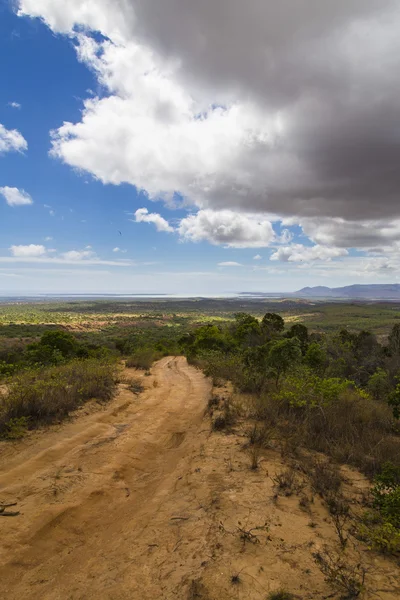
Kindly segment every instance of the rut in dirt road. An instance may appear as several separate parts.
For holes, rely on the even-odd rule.
[[[179,493],[177,499],[177,484],[182,478],[193,455],[198,452],[208,433],[201,427],[211,385],[199,371],[188,365],[185,359],[167,357],[154,366],[151,377],[145,378],[146,391],[137,397],[121,384],[119,394],[104,410],[78,417],[72,422],[34,435],[26,441],[1,448],[0,465],[0,501],[18,501],[19,516],[1,521],[0,576],[0,596],[11,600],[25,598],[57,599],[110,598],[133,598],[179,597],[163,591],[162,563],[170,561],[169,556],[178,540],[174,541],[180,519],[186,518],[181,512],[192,499],[189,490],[187,499]],[[174,571],[167,585],[173,589],[184,575],[172,560],[171,567]],[[153,560],[152,549],[158,549],[157,558]],[[137,374],[127,369],[125,373],[132,376]]]

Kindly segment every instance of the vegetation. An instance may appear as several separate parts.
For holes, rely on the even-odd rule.
[[[0,435],[9,439],[14,439],[21,436],[26,428],[35,426],[39,423],[56,421],[61,419],[90,399],[94,398],[100,401],[108,401],[112,396],[116,382],[116,362],[96,359],[75,359],[67,364],[59,366],[25,371],[15,376],[10,382],[7,390],[0,397]]]
[[[400,550],[399,495],[400,442],[400,323],[400,306],[388,303],[313,303],[291,300],[279,301],[279,315],[275,311],[278,303],[268,299],[196,300],[168,300],[161,298],[149,301],[97,301],[24,304],[0,304],[0,375],[4,390],[0,398],[0,435],[7,439],[17,439],[36,424],[62,419],[88,399],[109,400],[115,388],[117,362],[123,358],[127,367],[148,371],[154,361],[168,355],[183,354],[216,382],[230,380],[238,393],[246,393],[251,400],[254,426],[249,436],[248,452],[252,469],[258,469],[261,448],[267,446],[273,438],[283,440],[287,450],[294,455],[301,448],[324,453],[330,460],[307,466],[312,488],[332,507],[331,515],[341,533],[347,516],[337,497],[341,482],[332,462],[353,464],[373,480],[371,508],[359,530],[370,545],[385,551],[396,552]],[[229,432],[236,420],[235,408],[228,398],[212,398],[209,405],[213,429]],[[288,469],[278,474],[275,483],[278,494],[288,495],[299,488],[298,477]],[[325,558],[320,564],[326,571],[342,567]],[[143,389],[140,380],[132,379],[130,388],[137,394]]]

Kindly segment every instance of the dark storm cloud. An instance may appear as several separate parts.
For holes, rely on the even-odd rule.
[[[338,217],[348,222],[346,227],[333,220],[334,235],[329,243],[346,244],[352,238],[379,246],[384,231],[390,240],[399,239],[397,229],[383,226],[400,215],[400,0],[119,0],[113,4],[106,0],[71,1],[49,0],[20,0],[23,12],[43,18],[55,30],[66,32],[73,24],[103,31],[115,44],[115,52],[107,48],[104,56],[89,49],[81,56],[104,82],[112,80],[111,91],[117,98],[92,102],[79,124],[59,129],[54,154],[72,166],[89,171],[104,182],[128,182],[149,192],[152,199],[179,192],[188,204],[210,209],[222,209],[290,216],[315,224],[323,217]],[[142,72],[129,79],[138,62],[131,46],[139,42],[152,52],[155,71],[184,90],[162,100],[150,96]],[[241,106],[240,136],[232,135],[234,117],[227,121],[228,135],[208,117],[198,136],[192,135],[194,116],[208,110],[210,104],[226,107]],[[268,119],[281,123],[271,138],[265,135]],[[136,143],[138,128],[149,122],[148,132]],[[356,221],[368,223],[357,231]],[[251,117],[248,121],[242,116],[247,110]],[[195,146],[200,136],[206,143]],[[157,137],[163,126],[168,132]],[[155,148],[145,146],[150,138]],[[157,107],[149,113],[153,100]],[[140,116],[133,123],[131,114]],[[114,148],[113,155],[103,149]]]
[[[272,151],[262,146],[253,150],[255,178],[238,197],[231,182],[216,182],[204,199],[205,204],[294,214],[339,216],[358,219],[388,217],[400,214],[399,190],[400,186],[400,32],[399,3],[363,0],[324,2],[319,0],[279,1],[206,0],[189,2],[185,0],[136,0],[134,4],[137,20],[135,33],[163,53],[179,59],[181,63],[180,77],[201,96],[209,88],[223,101],[227,94],[235,99],[251,97],[261,107],[282,113],[284,133]],[[243,204],[243,193],[248,196]]]

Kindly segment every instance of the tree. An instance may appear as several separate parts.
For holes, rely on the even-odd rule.
[[[42,346],[46,346],[58,351],[65,357],[75,355],[78,347],[77,342],[75,338],[71,333],[65,331],[57,330],[54,331],[48,331],[43,334],[40,340],[39,344]]]
[[[291,338],[296,337],[300,342],[302,353],[305,354],[308,344],[309,337],[308,334],[308,330],[306,326],[300,323],[296,323],[291,327],[287,333],[287,337]]]
[[[400,419],[400,384],[397,384],[397,385],[394,391],[390,394],[388,402],[389,406],[391,406],[393,411],[393,415],[395,419]]]
[[[390,385],[389,376],[387,372],[380,368],[378,368],[373,375],[369,378],[367,386],[368,390],[371,394],[375,400],[384,400],[388,395],[390,389]]]
[[[266,313],[263,318],[261,323],[262,327],[268,334],[272,335],[280,333],[284,330],[284,326],[285,326],[283,318],[279,315],[275,313]]]
[[[276,341],[271,344],[269,351],[267,362],[269,366],[276,373],[276,385],[278,386],[280,376],[296,363],[300,361],[302,354],[299,340],[295,337],[290,339],[285,339]]]
[[[388,338],[389,344],[389,349],[392,355],[399,355],[400,353],[400,323],[399,325],[398,323],[394,325]]]
[[[316,371],[323,371],[326,366],[327,362],[327,355],[325,350],[319,343],[314,342],[309,345],[305,355],[304,360],[307,366]]]
[[[254,346],[259,344],[261,340],[261,328],[258,319],[246,313],[237,313],[235,316],[235,321],[232,332],[235,338],[243,345]]]

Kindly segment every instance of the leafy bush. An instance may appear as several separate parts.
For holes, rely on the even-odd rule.
[[[400,467],[391,463],[387,463],[383,465],[381,473],[375,477],[375,484],[371,492],[374,499],[374,507],[378,510],[384,521],[399,529],[400,536]]]
[[[151,348],[144,348],[138,350],[133,354],[126,360],[126,367],[131,368],[141,369],[146,371],[150,369],[154,361],[158,359],[159,355]]]
[[[9,440],[17,440],[22,438],[25,434],[28,428],[29,417],[21,417],[17,418],[12,418],[4,423],[4,431],[2,435],[3,438]]]
[[[86,360],[75,360],[65,365],[39,370],[26,371],[15,376],[9,386],[8,392],[3,394],[0,398],[0,435],[6,435],[10,428],[10,424],[21,424],[20,419],[29,419],[29,425],[33,426],[39,422],[47,422],[62,419],[89,399],[94,398],[104,401],[110,400],[114,392],[116,383],[116,366],[114,362],[90,359]]]

